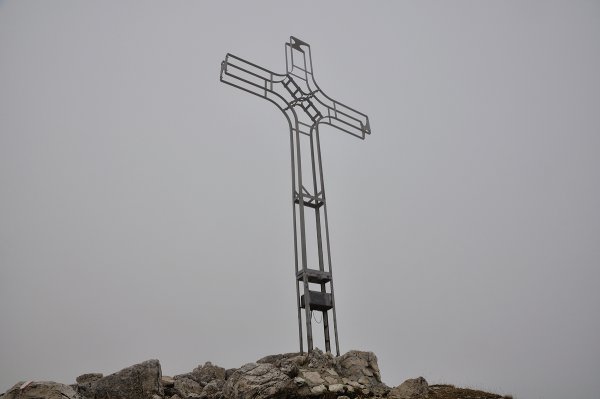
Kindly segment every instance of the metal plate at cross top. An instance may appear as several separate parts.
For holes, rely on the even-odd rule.
[[[279,74],[228,53],[221,65],[220,81],[272,102],[280,109],[288,121],[290,134],[295,265],[295,273],[300,351],[303,352],[303,323],[306,327],[306,335],[309,352],[313,350],[312,311],[321,311],[326,352],[331,352],[330,338],[329,311],[332,311],[336,351],[339,357],[339,347],[327,212],[327,203],[323,176],[319,134],[319,124],[326,124],[362,139],[371,133],[368,116],[329,97],[318,86],[314,77],[310,45],[292,36],[286,46],[286,74]]]

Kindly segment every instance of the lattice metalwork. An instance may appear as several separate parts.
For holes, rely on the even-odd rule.
[[[310,45],[292,36],[285,45],[286,59],[286,74],[279,74],[228,53],[221,65],[220,81],[272,102],[282,111],[289,124],[292,180],[292,196],[296,289],[300,351],[304,352],[303,339],[303,323],[306,328],[306,337],[309,352],[313,350],[312,311],[321,311],[326,351],[331,353],[329,315],[332,311],[336,351],[339,357],[339,348],[327,210],[327,200],[324,184],[319,134],[319,125],[327,124],[361,139],[371,133],[368,116],[329,97],[318,86],[314,77]]]

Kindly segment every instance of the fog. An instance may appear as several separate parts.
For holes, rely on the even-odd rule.
[[[362,141],[332,129],[322,129],[322,145],[335,280],[336,305],[341,350],[371,350],[377,354],[384,382],[393,387],[408,378],[423,376],[430,383],[452,383],[525,398],[593,398],[600,392],[600,289],[600,76],[600,2],[452,2],[242,2],[0,1],[0,392],[23,380],[53,380],[70,384],[84,372],[110,373],[149,358],[159,358],[165,375],[183,373],[206,361],[234,368],[266,355],[298,350],[294,275],[288,123],[273,105],[219,82],[220,63],[228,51],[278,72],[285,72],[284,44],[291,34],[311,44],[316,80],[329,95],[369,115],[373,134]]]

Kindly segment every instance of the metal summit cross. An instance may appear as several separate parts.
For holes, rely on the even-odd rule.
[[[323,176],[319,134],[319,124],[327,124],[363,140],[370,131],[369,121],[366,115],[328,97],[318,86],[314,77],[310,45],[292,36],[285,45],[286,57],[286,74],[278,74],[229,53],[221,64],[220,81],[272,102],[282,111],[288,122],[290,131],[295,268],[296,289],[300,351],[303,352],[302,308],[304,317],[309,352],[313,350],[312,321],[312,311],[321,311],[326,352],[331,352],[328,311],[332,310],[336,349],[339,357],[339,347],[332,273],[326,197]]]

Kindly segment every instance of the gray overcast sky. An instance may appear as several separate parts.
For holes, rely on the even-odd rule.
[[[297,350],[288,131],[284,117],[270,104],[218,82],[220,62],[228,51],[280,72],[285,70],[284,43],[292,34],[312,44],[316,80],[326,93],[370,115],[373,133],[365,142],[325,128],[322,141],[327,188],[341,350],[370,349],[378,355],[384,381],[393,386],[421,374],[431,383],[447,382],[512,394],[519,398],[597,398],[600,392],[600,211],[600,5],[599,1],[539,2],[154,2],[0,1],[0,392],[23,378],[71,382],[82,372],[111,372],[149,358],[160,358],[165,374],[183,373],[208,360],[232,368],[268,354]]]

